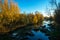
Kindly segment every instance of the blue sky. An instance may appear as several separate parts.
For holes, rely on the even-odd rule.
[[[46,15],[45,11],[46,11],[46,7],[48,7],[49,8],[50,7],[50,3],[49,4],[50,0],[14,0],[14,2],[17,2],[18,3],[18,6],[20,9],[21,12],[27,12],[27,13],[30,13],[30,12],[35,12],[35,11],[38,11],[41,12],[42,14]],[[49,7],[48,6],[49,6]]]

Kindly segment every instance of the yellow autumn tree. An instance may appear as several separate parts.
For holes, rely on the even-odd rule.
[[[42,23],[44,19],[43,15],[39,12],[37,10],[35,13],[35,16],[37,16],[38,24],[42,24]]]
[[[8,32],[9,31],[12,30],[13,27],[18,26],[14,24],[17,24],[18,21],[19,21],[20,18],[20,10],[19,10],[18,5],[12,2],[12,0],[10,1],[10,3],[8,4],[8,0],[4,0],[4,4],[0,3],[0,5],[2,5],[0,6],[1,9],[1,13],[0,13],[0,25],[1,26],[0,29],[2,30],[0,32]],[[11,29],[9,30],[9,29]],[[0,1],[1,2],[1,1]],[[1,6],[2,6],[2,7]],[[7,28],[7,29],[6,29]]]
[[[38,21],[37,16],[34,16],[33,19],[33,23],[36,24],[37,24]]]
[[[29,24],[32,24],[33,22],[34,14],[33,13],[29,13],[31,14],[27,14],[29,15],[27,16],[29,21]]]

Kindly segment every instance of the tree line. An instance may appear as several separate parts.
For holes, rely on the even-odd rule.
[[[60,40],[60,2],[57,2],[57,0],[51,0],[51,2],[52,8],[54,12],[53,13],[53,17],[52,18],[54,22],[51,26],[52,29],[55,29],[51,31],[50,34],[50,40]]]
[[[8,0],[4,0],[4,1],[2,4],[2,0],[0,0],[0,32],[7,32],[18,27],[19,25],[21,28],[21,25],[34,24],[40,24],[41,25],[43,21],[44,17],[43,16],[40,12],[36,11],[34,14],[32,13],[27,14],[23,13],[24,14],[21,13],[17,3],[12,2],[12,0],[10,0],[10,3],[8,3]]]

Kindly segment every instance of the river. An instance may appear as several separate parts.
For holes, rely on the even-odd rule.
[[[35,31],[34,29],[30,29],[30,31],[27,27],[27,29],[20,29],[16,31],[15,31],[9,35],[11,36],[10,37],[14,38],[12,39],[21,40],[49,40],[48,35],[47,37],[46,33],[42,32],[41,30]],[[47,25],[51,22],[48,21],[44,21],[43,24],[44,27],[45,25],[44,29],[46,29],[50,31],[49,27],[51,26]]]

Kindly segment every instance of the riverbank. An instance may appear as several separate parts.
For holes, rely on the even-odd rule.
[[[41,38],[42,40],[45,39],[45,40],[49,40],[48,37],[49,34],[48,34],[49,33],[48,30],[46,29],[46,26],[41,26],[41,25],[31,25],[31,24],[28,24],[28,25],[22,26],[20,27],[20,26],[16,28],[16,29],[9,32],[3,35],[0,35],[0,38],[2,38],[2,39],[8,39],[9,40],[9,39],[12,40],[13,39],[13,40],[20,40],[21,38],[22,40],[25,39],[26,40],[26,39],[34,39],[34,40],[36,39],[36,40],[38,40],[38,39],[40,40]],[[48,32],[48,33],[47,32]]]
[[[3,39],[12,40],[48,40],[48,37],[44,34],[46,33],[41,32],[39,28],[39,30],[35,29],[35,30],[31,28],[35,26],[30,26],[32,25],[22,28],[24,27],[22,27],[12,31],[7,34],[3,35],[1,35],[0,39],[5,40]],[[37,30],[37,31],[36,32],[36,30]]]

